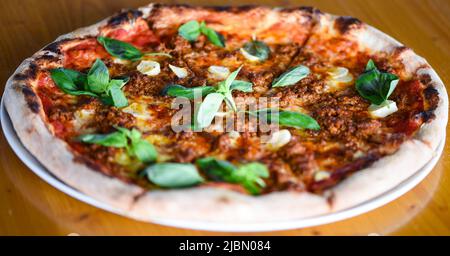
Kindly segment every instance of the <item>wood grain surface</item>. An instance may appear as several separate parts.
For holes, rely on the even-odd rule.
[[[180,229],[139,222],[109,213],[76,200],[55,189],[36,176],[17,158],[8,145],[2,132],[0,139],[0,235],[66,235],[72,233],[83,235],[192,235],[239,234],[237,233],[218,233]],[[413,49],[428,60],[446,84],[450,86],[450,0],[361,0],[261,1],[210,1],[184,1],[194,5],[224,5],[261,4],[273,6],[284,6],[307,5],[318,7],[323,11],[341,15],[348,15],[356,17],[392,36]],[[81,27],[89,25],[124,8],[136,7],[148,4],[145,0],[2,0],[0,11],[0,85],[3,86],[20,62],[60,35]],[[368,213],[346,220],[316,227],[285,231],[247,234],[270,235],[365,235],[373,233],[384,235],[450,235],[450,145],[447,141],[442,157],[430,175],[414,189],[398,199],[382,207]],[[170,3],[182,1],[159,1]]]

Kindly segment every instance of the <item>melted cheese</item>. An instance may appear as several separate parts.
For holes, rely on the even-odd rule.
[[[153,115],[152,114],[151,110],[149,110],[147,104],[142,102],[135,102],[124,108],[122,110],[123,112],[128,113],[132,115],[136,118],[136,124],[138,128],[142,131],[147,131],[151,130],[151,125],[149,125],[149,121],[151,120]]]
[[[74,118],[73,123],[75,131],[82,132],[87,132],[86,129],[86,125],[90,123],[93,119],[95,112],[94,110],[90,109],[80,109],[82,110],[77,110],[74,114],[75,120]]]
[[[147,109],[147,104],[134,102],[128,106],[122,109],[123,112],[131,114],[136,118],[138,119],[149,120],[151,117],[151,115]]]
[[[318,182],[324,180],[328,179],[331,176],[329,172],[321,170],[314,172],[314,181]]]

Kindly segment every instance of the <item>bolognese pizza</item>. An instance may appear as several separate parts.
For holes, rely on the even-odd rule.
[[[7,110],[21,142],[52,173],[71,186],[135,218],[147,220],[157,217],[225,221],[256,221],[281,220],[317,215],[347,208],[372,198],[392,188],[415,173],[432,158],[445,134],[448,104],[445,87],[425,60],[393,39],[355,18],[329,15],[313,8],[225,7],[198,7],[152,4],[136,10],[126,10],[97,24],[62,36],[22,63],[8,82],[4,98]],[[265,133],[251,127],[251,121],[241,125],[216,122],[218,117],[240,117],[244,120],[266,117],[270,127],[275,124],[279,128]],[[176,99],[181,99],[192,111],[187,112],[188,121],[179,129],[174,129],[174,119],[181,109],[173,108]],[[277,99],[265,107],[248,107],[249,101]]]

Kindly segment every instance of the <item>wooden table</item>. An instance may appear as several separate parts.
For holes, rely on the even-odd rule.
[[[139,222],[112,214],[83,203],[66,195],[47,184],[31,172],[15,155],[7,144],[2,133],[0,140],[0,234],[17,235],[66,235],[70,233],[85,235],[210,235],[221,233],[186,230]],[[312,5],[326,12],[357,17],[391,35],[416,51],[420,55],[425,57],[437,71],[446,84],[450,86],[450,1],[446,0],[350,0],[286,1],[259,1],[267,5]],[[147,4],[146,0],[2,0],[0,11],[0,84],[4,85],[7,79],[21,61],[60,35],[93,23],[123,8],[136,7]],[[310,228],[259,234],[268,235],[366,235],[372,233],[402,235],[450,235],[450,144],[447,140],[443,156],[433,171],[422,183],[400,198],[385,206],[365,214],[340,222]],[[244,4],[254,3],[257,1],[221,1],[209,0],[207,4],[218,5],[229,3]],[[189,1],[193,4],[201,4],[206,1]]]

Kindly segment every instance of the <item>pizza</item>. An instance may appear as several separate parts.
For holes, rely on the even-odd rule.
[[[257,6],[233,7],[196,7],[181,5],[151,4],[135,10],[125,10],[96,24],[62,36],[22,63],[8,81],[3,99],[14,127],[22,143],[50,172],[67,184],[126,215],[141,220],[166,219],[246,222],[277,221],[315,216],[349,208],[387,192],[414,174],[437,154],[437,147],[444,138],[449,101],[443,83],[425,60],[392,38],[355,18],[331,15],[310,7],[274,8]]]

